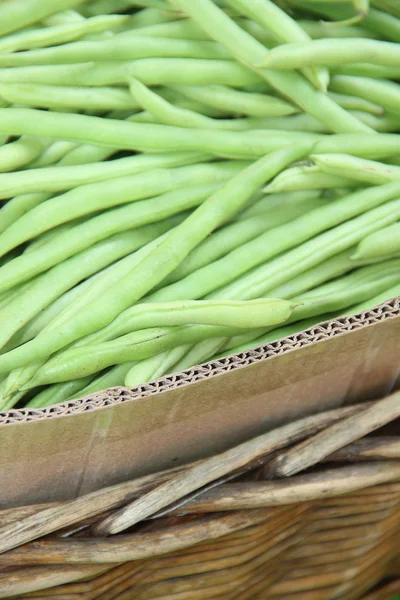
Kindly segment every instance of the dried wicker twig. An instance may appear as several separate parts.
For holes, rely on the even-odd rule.
[[[338,423],[332,425],[319,433],[276,457],[270,467],[271,474],[278,476],[291,476],[319,462],[328,455],[390,422],[400,416],[400,392],[397,392],[365,408],[363,412],[349,417]]]

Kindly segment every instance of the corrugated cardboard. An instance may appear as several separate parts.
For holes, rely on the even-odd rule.
[[[90,397],[41,410],[16,410],[0,414],[0,508],[67,499],[141,475],[215,453],[280,424],[317,411],[384,395],[400,384],[400,297],[367,312],[326,322],[300,333],[259,348],[210,363],[159,380],[132,390],[115,388]]]

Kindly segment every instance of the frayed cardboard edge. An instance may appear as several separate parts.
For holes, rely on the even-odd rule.
[[[235,354],[166,376],[132,389],[123,387],[112,388],[78,399],[40,409],[13,409],[9,411],[0,413],[0,426],[71,416],[84,412],[98,410],[113,405],[140,399],[205,380],[262,361],[317,343],[323,342],[335,337],[347,334],[359,329],[376,324],[388,319],[393,319],[400,316],[400,296],[366,311],[353,315],[347,315],[315,325],[308,329],[259,347]]]

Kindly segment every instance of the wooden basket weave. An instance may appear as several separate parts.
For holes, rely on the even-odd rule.
[[[400,391],[380,400],[342,408],[308,417],[264,434],[211,458],[107,488],[67,502],[23,507],[0,511],[0,598],[18,598],[42,600],[201,600],[212,599],[309,600],[346,599],[385,600],[400,590],[400,437],[396,421],[400,415]]]

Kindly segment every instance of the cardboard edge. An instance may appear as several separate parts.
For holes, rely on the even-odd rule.
[[[54,405],[41,409],[15,409],[5,412],[0,412],[0,428],[8,425],[12,425],[71,416],[88,411],[98,411],[112,405],[135,401],[179,387],[185,387],[202,380],[220,376],[227,372],[243,368],[251,364],[271,359],[275,356],[288,353],[310,345],[323,342],[334,337],[348,334],[355,330],[370,326],[388,319],[394,319],[400,315],[400,296],[376,306],[368,311],[364,311],[354,315],[347,315],[317,324],[310,328],[260,347],[256,347],[241,353],[230,355],[221,359],[204,363],[186,370],[163,377],[135,388],[118,387],[109,389],[71,401]]]

